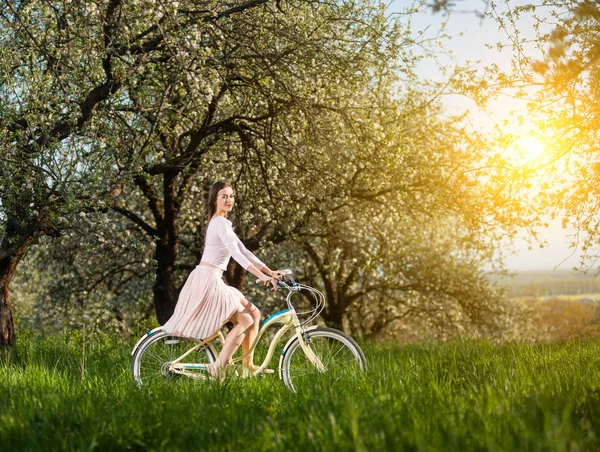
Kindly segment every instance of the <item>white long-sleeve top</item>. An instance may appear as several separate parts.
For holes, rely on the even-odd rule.
[[[209,223],[206,234],[205,246],[201,260],[201,262],[205,262],[225,270],[231,257],[246,270],[251,264],[255,264],[260,270],[266,265],[246,248],[234,232],[232,227],[232,223],[227,218],[220,216],[215,216]]]

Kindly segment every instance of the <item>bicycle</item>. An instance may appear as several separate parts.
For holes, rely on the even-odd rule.
[[[287,290],[286,303],[288,308],[273,314],[264,321],[249,352],[255,350],[264,333],[273,325],[281,325],[269,344],[265,359],[250,376],[258,376],[267,368],[281,339],[288,331],[293,330],[293,334],[283,348],[279,361],[279,376],[285,386],[295,392],[305,382],[309,385],[313,375],[326,373],[337,378],[359,371],[366,371],[366,359],[360,347],[351,337],[336,329],[316,325],[308,326],[322,311],[325,305],[325,297],[318,289],[295,282],[291,270],[283,270],[283,280],[278,282],[279,288]],[[216,345],[225,341],[221,331],[203,340],[171,335],[163,331],[160,327],[149,331],[138,341],[132,352],[133,361],[132,370],[134,380],[141,386],[156,379],[174,379],[185,377],[196,379],[209,379],[204,367],[214,361],[218,355]],[[301,293],[312,296],[314,308],[304,312],[296,312],[292,302],[293,296]],[[239,363],[246,355],[229,360],[229,364]],[[306,315],[308,319],[301,321],[298,315]]]

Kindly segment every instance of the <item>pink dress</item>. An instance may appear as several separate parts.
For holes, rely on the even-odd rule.
[[[244,296],[239,290],[225,284],[221,276],[231,257],[246,269],[252,264],[261,269],[265,264],[254,256],[242,243],[233,231],[231,222],[224,217],[217,216],[211,220],[207,229],[205,247],[201,260],[212,266],[198,265],[190,274],[181,291],[172,317],[162,326],[163,330],[174,335],[203,339],[216,333],[230,318],[238,309]]]

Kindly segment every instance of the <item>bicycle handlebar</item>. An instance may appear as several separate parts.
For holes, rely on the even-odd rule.
[[[292,270],[287,269],[282,270],[283,280],[276,280],[279,288],[287,289],[289,292],[286,298],[286,301],[290,309],[295,309],[291,303],[292,292],[298,292],[302,291],[310,293],[315,303],[314,308],[304,312],[297,312],[297,315],[308,314],[308,318],[302,322],[302,326],[309,323],[321,313],[325,305],[325,298],[322,292],[321,292],[315,288],[298,283],[292,278]],[[256,283],[262,282],[259,278]]]

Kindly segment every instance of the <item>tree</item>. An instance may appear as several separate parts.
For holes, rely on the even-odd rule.
[[[180,32],[167,15],[163,27],[172,30],[167,35],[169,44],[160,48],[146,71],[132,74],[126,92],[114,106],[114,143],[110,144],[126,167],[137,161],[133,181],[136,190],[125,194],[113,209],[133,222],[155,242],[156,278],[153,290],[155,307],[160,324],[172,314],[186,271],[199,260],[202,242],[186,236],[186,221],[193,221],[192,232],[207,220],[200,215],[186,213],[199,205],[210,180],[221,174],[233,179],[240,194],[252,200],[252,208],[239,212],[235,222],[249,248],[255,251],[263,241],[280,242],[304,229],[309,217],[318,210],[319,195],[335,186],[329,164],[339,158],[348,158],[340,148],[349,134],[341,134],[335,124],[342,123],[345,128],[361,129],[363,143],[375,135],[369,124],[358,124],[359,111],[378,108],[370,93],[378,77],[387,83],[394,78],[386,73],[398,69],[398,60],[415,44],[404,39],[411,31],[387,21],[381,9],[365,4],[329,4],[305,2],[299,3],[260,5],[226,20],[203,23],[194,34]],[[242,285],[245,272],[234,264],[228,273],[229,282],[238,287]],[[327,150],[317,147],[309,136],[329,134]],[[184,9],[181,4],[174,17],[194,17],[197,12]],[[140,196],[146,199],[147,207],[140,211],[139,204],[129,205],[126,199],[135,200]],[[143,17],[139,24],[128,20],[128,25],[138,31],[146,28]],[[409,54],[404,75],[414,78]],[[320,184],[309,176],[318,174]]]
[[[31,248],[20,264],[11,288],[14,305],[17,331],[29,330],[37,333],[50,334],[77,329],[113,331],[127,337],[156,323],[151,290],[155,269],[152,260],[153,251],[145,236],[131,223],[112,213],[99,212],[73,216],[68,226],[62,227],[60,237],[49,239],[41,238],[38,244]]]
[[[324,289],[328,303],[322,315],[328,323],[340,328],[354,327],[357,333],[380,334],[397,320],[421,315],[442,334],[450,335],[453,328],[468,334],[499,335],[505,316],[497,315],[502,311],[501,294],[486,279],[482,270],[493,258],[500,234],[490,223],[497,214],[492,189],[480,180],[482,156],[476,134],[466,132],[462,119],[443,116],[440,103],[432,102],[429,94],[411,92],[408,99],[402,99],[395,111],[390,106],[370,112],[363,122],[380,131],[376,140],[355,141],[349,132],[344,142],[351,159],[345,160],[328,147],[328,137],[313,136],[328,153],[337,157],[332,180],[306,228],[298,233],[295,239],[282,246],[285,257],[300,264],[300,279]]]
[[[12,345],[15,339],[8,289],[14,270],[29,247],[43,234],[59,234],[64,214],[107,209],[100,201],[106,196],[109,203],[116,188],[109,179],[115,173],[124,178],[123,170],[138,169],[133,161],[124,167],[109,150],[112,141],[99,139],[110,135],[112,113],[110,102],[124,94],[123,86],[135,71],[143,72],[145,67],[161,63],[161,58],[153,56],[168,46],[168,36],[177,31],[185,35],[202,23],[215,22],[258,6],[266,1],[241,2],[227,9],[207,3],[207,9],[183,9],[181,15],[169,21],[177,4],[171,3],[157,9],[154,2],[126,2],[113,0],[102,4],[78,1],[56,5],[41,1],[27,2],[3,2],[0,11],[1,42],[0,105],[0,141],[6,157],[2,163],[3,180],[8,181],[2,188],[2,217],[0,267],[0,344]],[[134,25],[146,26],[137,30]]]
[[[489,15],[506,32],[507,42],[498,45],[513,52],[512,70],[508,72],[500,71],[497,67],[489,68],[484,80],[474,84],[474,90],[485,101],[501,92],[512,92],[518,99],[527,100],[527,112],[521,115],[534,125],[536,132],[546,143],[547,153],[536,162],[509,172],[509,177],[515,185],[521,186],[530,206],[528,217],[534,223],[541,224],[539,217],[544,214],[562,218],[563,226],[578,230],[571,245],[573,249],[579,247],[587,253],[582,262],[582,268],[594,265],[598,257],[597,246],[600,242],[600,223],[596,214],[599,203],[597,186],[600,175],[597,147],[599,93],[597,88],[600,77],[600,30],[598,23],[600,8],[597,2],[564,0],[518,5],[505,12],[492,8]],[[505,143],[512,139],[504,137]]]
[[[146,199],[149,217],[124,204],[129,194],[124,192],[122,200],[109,199],[110,208],[132,221],[156,242],[156,281],[154,287],[155,305],[160,322],[166,320],[173,309],[177,293],[175,270],[179,247],[179,214],[210,149],[216,159],[234,154],[243,162],[252,152],[262,160],[282,151],[287,134],[306,128],[319,110],[338,111],[340,118],[347,108],[358,108],[351,88],[368,84],[372,71],[380,62],[384,52],[398,48],[398,25],[389,26],[381,10],[371,5],[346,3],[241,1],[226,7],[221,2],[205,2],[200,9],[197,2],[124,2],[117,0],[102,4],[77,1],[56,5],[45,2],[6,2],[2,7],[3,106],[2,133],[5,145],[12,147],[17,156],[12,162],[20,163],[23,156],[42,155],[49,148],[65,150],[65,140],[74,140],[68,145],[94,149],[111,162],[96,175],[117,173],[122,180],[132,180],[138,194]],[[36,223],[27,234],[24,227],[6,228],[4,293],[8,293],[9,276],[25,250],[45,228]],[[11,328],[10,308],[5,298],[3,315],[5,331]],[[82,210],[81,203],[70,203],[72,211]],[[105,206],[86,206],[84,210],[103,210]],[[31,211],[46,212],[27,202]],[[74,198],[65,194],[57,197],[61,200]],[[116,187],[110,182],[108,188],[112,194]],[[5,171],[12,174],[14,168],[6,166]],[[30,173],[24,179],[36,179]]]
[[[70,214],[92,208],[110,192],[109,179],[114,172],[109,160],[104,156],[100,147],[91,139],[72,139],[75,132],[86,130],[90,138],[100,130],[90,123],[98,106],[117,90],[119,85],[108,69],[102,78],[93,79],[86,77],[84,83],[76,83],[64,73],[69,59],[86,59],[84,48],[76,49],[70,44],[84,35],[74,35],[63,41],[57,40],[50,27],[43,33],[46,23],[52,23],[58,28],[64,27],[63,18],[49,5],[38,15],[30,2],[4,2],[0,9],[0,137],[3,158],[0,162],[0,219],[0,346],[13,345],[15,341],[12,313],[8,289],[15,269],[31,245],[44,235],[57,235],[68,220]],[[112,2],[108,8],[103,30],[109,37],[113,10],[118,2]],[[106,67],[110,66],[110,57],[104,60]],[[61,54],[61,46],[68,50]]]
[[[379,202],[394,193],[394,215],[407,231],[425,221],[449,223],[461,231],[477,231],[472,248],[493,243],[482,239],[490,206],[488,197],[474,203],[467,185],[479,183],[472,165],[478,161],[479,153],[460,165],[462,141],[443,137],[464,133],[447,121],[427,121],[428,115],[443,116],[435,101],[443,87],[434,84],[422,95],[414,67],[427,53],[414,54],[415,47],[428,45],[417,41],[409,22],[390,21],[382,7],[359,3],[241,1],[225,6],[220,2],[144,2],[122,2],[114,0],[105,5],[77,1],[58,5],[36,2],[10,4],[2,17],[13,32],[6,36],[5,60],[21,71],[31,66],[43,81],[31,89],[25,76],[11,79],[13,96],[27,92],[29,101],[11,115],[7,124],[18,124],[36,99],[43,99],[44,109],[30,111],[36,120],[49,108],[51,142],[60,150],[68,138],[106,161],[89,175],[97,183],[89,194],[74,185],[70,211],[95,215],[108,210],[130,222],[136,235],[154,247],[155,272],[153,289],[154,305],[160,323],[169,318],[188,270],[198,262],[202,248],[203,196],[212,179],[231,177],[242,199],[253,200],[237,207],[235,225],[250,249],[296,240],[310,256],[310,245],[317,255],[328,252],[325,239],[348,244],[367,231],[359,228],[362,212],[375,212]],[[333,297],[330,321],[339,325],[349,306],[348,298]],[[364,256],[354,243],[347,252],[361,258],[354,275],[364,274],[374,255]],[[227,276],[233,285],[243,285],[244,272],[234,265]],[[333,211],[337,224],[321,225],[319,220]],[[15,125],[3,129],[13,146]],[[376,263],[382,271],[393,272],[395,268]],[[365,294],[354,282],[351,288],[360,296]],[[17,55],[31,54],[25,65]],[[393,258],[408,256],[405,249]]]

